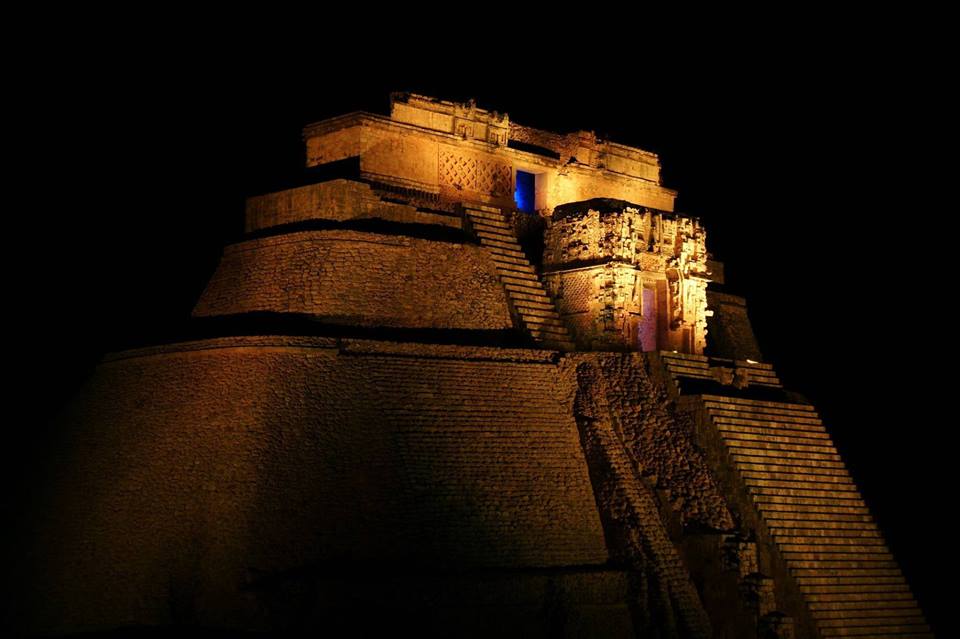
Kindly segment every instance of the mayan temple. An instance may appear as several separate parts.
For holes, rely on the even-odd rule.
[[[605,637],[736,638],[931,637],[924,615],[813,405],[783,384],[753,334],[744,298],[724,292],[724,266],[710,253],[709,228],[674,209],[677,193],[663,185],[658,155],[598,138],[593,132],[556,133],[520,125],[503,112],[411,94],[394,94],[389,115],[355,112],[305,126],[306,173],[293,187],[247,199],[244,238],[228,247],[194,308],[190,337],[108,355],[60,419],[71,441],[52,468],[51,489],[35,507],[38,524],[27,559],[34,584],[18,615],[24,633],[55,636],[132,630],[173,637],[185,629],[217,636],[287,632],[333,636]]]

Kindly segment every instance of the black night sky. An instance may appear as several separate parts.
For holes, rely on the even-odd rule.
[[[26,325],[13,347],[22,362],[13,397],[20,439],[8,449],[7,472],[15,473],[42,457],[50,428],[41,426],[70,397],[106,351],[163,339],[184,323],[224,247],[242,233],[243,197],[272,189],[302,171],[301,128],[306,123],[354,110],[387,112],[389,91],[406,90],[459,101],[474,97],[481,107],[505,111],[519,123],[562,132],[583,129],[660,154],[665,185],[679,191],[678,210],[702,218],[708,230],[708,248],[726,265],[727,289],[746,296],[761,348],[789,388],[806,394],[817,407],[932,623],[946,619],[946,595],[936,584],[943,553],[953,545],[940,531],[950,503],[947,497],[947,398],[955,383],[946,349],[955,338],[945,293],[953,286],[938,264],[953,248],[945,225],[946,207],[929,188],[934,176],[922,166],[934,146],[935,127],[926,117],[923,76],[891,44],[848,48],[835,42],[779,42],[772,36],[765,42],[703,52],[668,64],[672,49],[646,46],[556,48],[516,61],[495,37],[478,56],[448,65],[439,43],[399,56],[391,47],[361,56],[354,50],[321,49],[290,56],[215,51],[205,55],[149,55],[137,48],[104,48],[64,57],[57,71],[44,78],[24,161],[32,178],[19,186],[29,205],[8,211],[19,227],[5,239],[28,256],[6,273]]]

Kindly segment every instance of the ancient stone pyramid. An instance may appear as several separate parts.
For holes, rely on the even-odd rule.
[[[736,637],[929,637],[924,617],[813,406],[784,388],[756,345],[743,299],[723,293],[722,264],[711,260],[700,221],[673,212],[675,193],[661,185],[658,157],[581,132],[562,135],[518,125],[503,114],[414,95],[397,95],[388,116],[357,112],[305,127],[308,172],[301,185],[248,200],[245,239],[229,247],[194,311],[196,338],[109,355],[62,420],[70,444],[56,466],[48,499],[37,506],[37,535],[30,565],[38,585],[21,610],[25,631],[62,634],[123,629],[173,634],[186,628],[213,633],[295,631],[363,634],[404,630],[445,636]]]

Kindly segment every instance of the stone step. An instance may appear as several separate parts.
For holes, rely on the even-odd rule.
[[[760,496],[777,496],[786,497],[836,499],[844,501],[854,500],[862,501],[859,491],[834,487],[824,489],[813,487],[796,488],[792,487],[786,488],[775,486],[759,486],[752,484],[747,484],[748,494]]]
[[[710,362],[706,357],[687,353],[683,353],[671,351],[659,351],[660,356],[665,363],[673,363],[684,364],[692,366],[697,366],[710,367]]]
[[[717,380],[717,377],[708,371],[702,370],[679,369],[675,367],[668,367],[668,371],[674,378],[691,378]]]
[[[785,435],[769,436],[731,431],[721,431],[724,441],[731,445],[762,445],[766,447],[774,447],[779,450],[790,450],[799,452],[812,451],[833,454],[837,454],[836,449],[827,441],[808,438],[798,438]]]
[[[733,362],[736,367],[749,370],[752,372],[763,372],[773,374],[775,374],[775,370],[772,364],[759,362],[757,363],[751,363],[744,360],[738,360]],[[723,361],[718,363],[715,359],[715,365],[724,365]]]
[[[836,528],[844,530],[859,530],[872,529],[877,527],[870,516],[864,517],[859,515],[839,516],[834,517],[827,515],[818,517],[809,513],[804,513],[801,519],[793,519],[794,515],[786,513],[776,513],[775,516],[767,517],[766,522],[769,529],[786,529],[795,530],[814,529],[818,530]]]
[[[676,367],[667,367],[668,371],[673,378],[680,380],[684,378],[689,378],[713,380],[716,381],[719,377],[706,370],[681,369]]]
[[[779,437],[794,438],[802,442],[818,444],[832,443],[830,438],[826,431],[821,429],[814,429],[804,426],[798,428],[791,424],[783,425],[771,423],[759,424],[736,421],[714,419],[714,424],[721,433],[729,433],[733,435],[751,435],[757,437],[769,436],[775,438]]]
[[[766,465],[775,465],[781,468],[792,469],[798,472],[802,472],[806,469],[846,471],[845,466],[839,461],[816,459],[810,459],[794,457],[789,458],[772,456],[768,454],[755,454],[739,449],[729,449],[729,454],[735,461],[749,464],[754,467]],[[737,467],[741,467],[739,462]]]
[[[754,414],[730,411],[710,411],[710,416],[716,423],[731,426],[737,426],[754,427],[775,430],[789,430],[816,433],[826,435],[827,431],[819,420],[802,417],[790,417],[778,415],[764,417]]]
[[[825,585],[847,585],[851,586],[864,585],[891,584],[906,584],[904,577],[901,575],[884,577],[880,576],[854,576],[832,577],[794,577],[797,582],[801,587]]]
[[[553,332],[566,335],[566,326],[558,320],[549,318],[531,317],[523,317],[522,319],[529,329],[534,329],[535,328],[542,331]]]
[[[925,625],[925,620],[918,608],[914,607],[913,609],[909,608],[851,610],[821,610],[815,617],[818,627],[824,628],[841,627],[866,627],[904,624],[909,625]]]
[[[524,318],[529,318],[538,317],[556,320],[559,324],[560,321],[559,316],[555,310],[547,308],[538,308],[525,306],[521,306],[515,303],[514,305],[519,314]]]
[[[481,237],[481,244],[486,247],[503,249],[508,250],[515,251],[523,255],[521,250],[519,244],[514,241],[509,241],[491,238]]]
[[[657,351],[664,360],[669,359],[693,362],[701,362],[709,366],[710,360],[704,355],[695,355],[692,353],[679,353],[676,351]]]
[[[807,473],[801,473],[785,471],[767,471],[745,470],[741,469],[740,474],[744,481],[753,480],[761,480],[769,482],[777,482],[785,487],[790,484],[813,482],[828,484],[855,486],[848,474],[838,475],[831,475]]]
[[[812,543],[816,539],[829,540],[883,540],[882,536],[875,527],[854,530],[831,528],[803,529],[772,527],[768,527],[775,539],[787,541],[791,543]]]
[[[823,433],[827,432],[822,422],[818,419],[800,414],[788,415],[781,415],[754,413],[728,410],[710,409],[707,414],[719,424],[750,426],[772,429],[785,429]]]
[[[803,518],[813,515],[824,515],[828,514],[841,515],[869,515],[869,511],[864,506],[850,505],[826,505],[814,504],[780,503],[769,501],[754,497],[755,506],[759,509],[766,519],[779,516],[789,515],[793,518]]]
[[[494,235],[484,232],[477,233],[481,245],[488,247],[497,247],[522,251],[522,249],[516,240],[508,236]]]
[[[504,220],[494,220],[489,218],[477,217],[471,219],[471,223],[474,229],[492,230],[496,231],[513,233],[513,226]]]
[[[892,623],[924,623],[922,612],[915,608],[894,608],[890,609],[878,608],[865,609],[856,611],[844,610],[820,610],[816,615],[816,619],[819,626],[829,626],[842,625],[849,620],[855,620],[860,621],[862,625],[880,625]]]
[[[484,232],[492,232],[503,233],[515,237],[516,231],[512,224],[502,219],[498,219],[487,217],[476,216],[470,218],[470,227],[475,233]]]
[[[906,583],[902,581],[898,583],[864,584],[802,584],[800,587],[802,592],[806,595],[837,594],[875,593],[907,593],[912,595]]]
[[[704,402],[709,402],[717,404],[732,405],[754,410],[761,409],[784,410],[815,413],[815,408],[811,405],[806,403],[786,402],[750,399],[728,396],[706,394],[701,396]]]
[[[536,275],[535,269],[528,264],[523,264],[503,263],[495,261],[495,266],[500,273],[526,273]]]
[[[873,553],[889,553],[888,549],[881,539],[862,538],[826,538],[810,541],[808,537],[802,537],[781,536],[773,538],[780,550],[786,552],[818,552],[859,553],[866,554]]]
[[[771,492],[761,493],[753,492],[751,496],[754,502],[762,507],[769,505],[823,506],[828,507],[854,507],[865,508],[865,505],[860,497],[846,496],[841,497],[829,496],[801,496],[785,494],[779,494]]]
[[[731,363],[739,369],[745,369],[753,373],[776,374],[772,364],[760,363],[751,363],[742,360]],[[724,362],[714,362],[714,365],[726,365]]]
[[[746,373],[747,377],[751,382],[760,381],[772,384],[780,384],[781,381],[777,374],[771,371],[751,370],[747,370]]]
[[[495,260],[502,258],[509,258],[522,260],[522,263],[526,264],[530,264],[525,255],[519,248],[503,247],[482,243],[481,245],[488,251],[494,255]]]
[[[794,464],[783,464],[774,462],[762,463],[742,462],[736,467],[745,473],[763,473],[772,476],[780,474],[785,475],[793,475],[805,477],[835,477],[850,478],[848,471],[841,463],[838,467],[830,468],[813,465],[809,466],[802,466]]]
[[[903,600],[887,600],[851,601],[810,602],[808,605],[814,617],[817,617],[821,611],[855,611],[879,609],[896,610],[916,610],[916,605],[914,600]]]
[[[788,489],[817,490],[834,490],[857,491],[856,487],[850,479],[836,476],[826,476],[794,475],[787,477],[775,474],[764,474],[745,472],[741,472],[741,478],[746,485],[760,487],[772,487]]]
[[[494,233],[487,231],[477,231],[476,234],[482,244],[489,245],[494,245],[501,244],[507,247],[519,246],[517,241],[512,235]]]
[[[871,638],[910,639],[914,637],[933,637],[929,633],[929,629],[925,624],[921,626],[914,626],[896,625],[873,628],[848,629],[848,628],[839,629],[824,628],[821,632],[825,638],[842,637],[858,637]]]
[[[510,298],[516,302],[522,301],[527,302],[531,302],[555,308],[552,302],[545,292],[541,291],[538,293],[526,293],[515,291],[510,294]]]
[[[774,374],[761,373],[756,371],[750,371],[748,375],[748,379],[752,384],[754,380],[774,384],[779,384],[780,382],[779,378]]]
[[[821,430],[825,431],[822,422],[819,418],[813,417],[808,413],[769,413],[753,411],[745,411],[721,408],[709,408],[708,411],[713,418],[732,424],[756,425],[763,427],[775,427],[788,425],[793,428],[804,427],[811,430]]]
[[[515,299],[514,304],[519,310],[520,308],[532,310],[548,311],[556,313],[555,307],[552,303],[533,301],[526,299]]]
[[[492,249],[489,247],[484,247],[491,253],[491,257],[496,267],[522,266],[529,265],[529,263],[524,256],[514,256],[503,254],[500,249]]]
[[[819,417],[812,406],[805,404],[801,404],[781,402],[771,402],[752,400],[739,400],[739,398],[724,397],[712,395],[703,395],[702,400],[707,407],[711,409],[734,411],[744,413],[772,415],[794,415],[802,417],[815,418]]]
[[[816,451],[807,451],[790,449],[777,445],[770,445],[758,443],[752,443],[748,445],[740,445],[735,442],[727,442],[727,448],[731,454],[761,458],[776,459],[783,461],[819,461],[841,463],[839,455]]]
[[[897,571],[898,567],[894,560],[850,561],[824,560],[814,560],[798,558],[793,558],[793,564],[789,566],[790,572],[795,574],[800,570],[812,570],[821,574],[828,570],[834,570],[846,574],[856,574],[860,572],[867,573],[878,570]]]
[[[789,491],[804,491],[797,494],[803,494],[810,491],[815,491],[826,496],[838,493],[852,493],[852,495],[840,494],[840,497],[860,496],[860,492],[852,481],[819,481],[824,477],[808,477],[802,480],[785,480],[777,478],[771,479],[769,474],[763,478],[740,476],[744,484],[748,489],[762,493],[766,491],[787,491],[783,494],[794,494]],[[836,477],[826,477],[830,480],[843,479]],[[812,493],[808,496],[816,496]]]
[[[502,281],[522,285],[531,285],[542,289],[542,284],[535,274],[513,273],[501,273],[500,277]]]
[[[710,377],[715,377],[708,366],[700,366],[688,365],[684,363],[668,362],[665,363],[669,372],[676,374],[680,373],[687,374],[704,375]]]
[[[806,561],[832,563],[846,563],[852,566],[864,567],[871,565],[880,565],[895,564],[893,556],[886,552],[864,552],[860,553],[796,550],[781,550],[780,553],[788,563],[792,561],[802,562]]]
[[[544,289],[540,286],[532,284],[531,285],[521,284],[510,282],[504,282],[503,285],[508,291],[515,291],[519,293],[532,294],[540,293],[545,295]]]
[[[804,597],[810,605],[814,603],[843,602],[875,602],[914,601],[913,595],[909,591],[905,592],[868,592],[846,593],[804,593]]]
[[[796,528],[788,526],[772,526],[768,523],[767,528],[775,538],[784,537],[818,537],[844,539],[884,539],[874,524],[865,524],[866,528],[842,528],[841,524],[856,525],[861,525],[853,522],[833,522],[837,525],[830,527],[822,526],[815,528]],[[823,524],[824,522],[818,521],[811,524]]]
[[[472,217],[488,218],[497,220],[506,221],[501,209],[494,207],[472,205],[465,208],[465,212]]]
[[[663,355],[662,358],[664,365],[671,369],[681,368],[702,370],[708,372],[711,370],[709,363],[699,360],[688,360],[669,355]]]
[[[811,578],[878,578],[897,577],[902,579],[903,575],[898,567],[888,568],[877,567],[859,568],[860,569],[845,567],[840,569],[823,567],[812,568],[790,567],[790,571],[793,576],[798,579]]]

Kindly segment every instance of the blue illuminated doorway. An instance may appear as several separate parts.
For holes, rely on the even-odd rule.
[[[521,212],[531,213],[535,213],[535,192],[536,178],[535,174],[519,170],[516,170],[516,186],[514,194],[514,199],[517,207]]]

